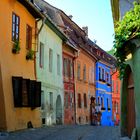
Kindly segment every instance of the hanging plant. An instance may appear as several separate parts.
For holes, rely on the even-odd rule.
[[[120,21],[115,24],[115,37],[114,44],[115,52],[114,54],[117,60],[118,67],[120,72],[120,79],[122,79],[124,75],[124,71],[126,66],[125,62],[127,54],[129,53],[133,53],[134,47],[135,49],[135,44],[134,44],[130,41],[137,38],[140,38],[140,5],[138,3],[134,2],[134,8],[127,12],[121,21]]]
[[[26,57],[27,60],[33,60],[34,58],[34,51],[31,49],[30,48],[27,52]]]
[[[16,40],[13,45],[12,52],[12,53],[17,54],[19,53],[20,49],[20,42],[17,40]]]

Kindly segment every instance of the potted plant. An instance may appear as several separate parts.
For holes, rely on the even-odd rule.
[[[134,2],[134,8],[127,12],[121,21],[117,22],[116,21],[115,30],[115,37],[114,44],[115,52],[114,54],[117,60],[118,67],[120,72],[120,78],[123,78],[124,74],[124,71],[126,66],[125,61],[126,61],[126,57],[129,53],[133,54],[137,45],[136,46],[136,41],[138,38],[140,42],[140,10],[140,5],[138,3]]]
[[[13,45],[12,52],[12,53],[17,54],[19,53],[20,49],[20,42],[17,40],[16,40]]]
[[[27,60],[33,60],[34,58],[34,51],[31,49],[30,48],[27,52],[26,57]]]

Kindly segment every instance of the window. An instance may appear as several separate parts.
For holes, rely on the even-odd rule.
[[[116,113],[118,113],[118,103],[116,101]]]
[[[38,81],[28,79],[24,79],[21,77],[12,77],[13,94],[14,96],[14,106],[17,107],[40,107],[41,105],[41,82],[36,82]]]
[[[73,108],[74,106],[74,104],[73,93],[70,93],[70,107]]]
[[[118,81],[116,81],[116,93],[118,93]]]
[[[69,93],[65,92],[65,107],[67,110],[68,106],[68,94]]]
[[[67,59],[65,58],[63,58],[63,70],[64,76],[67,76]]]
[[[109,83],[109,75],[110,74],[106,73],[106,82]]]
[[[110,108],[109,99],[107,97],[107,107],[109,111]]]
[[[101,80],[101,68],[99,66],[99,80]]]
[[[49,93],[50,99],[50,110],[54,109],[53,108],[53,93],[51,92]]]
[[[94,67],[92,67],[92,72],[91,70],[92,74],[91,73],[92,77],[91,80],[93,84],[94,83],[95,83],[94,75],[95,75],[94,71]]]
[[[60,75],[60,56],[61,55],[57,54],[57,74]]]
[[[86,81],[86,65],[84,65],[83,72],[83,80]]]
[[[26,47],[27,49],[31,49],[32,47],[32,28],[28,25],[26,25]]]
[[[104,69],[102,69],[102,79],[104,82]]]
[[[41,109],[44,110],[45,108],[45,98],[44,91],[41,91]]]
[[[40,49],[39,58],[39,62],[40,68],[43,68],[44,66],[44,44],[40,42]]]
[[[104,105],[103,96],[102,98],[101,96],[101,106],[103,109]]]
[[[86,93],[84,93],[84,107],[87,107],[87,100]]]
[[[71,75],[70,63],[71,63],[70,59],[67,58],[67,67],[68,75],[69,79]]]
[[[80,64],[78,64],[77,67],[77,79],[80,80]]]
[[[81,94],[79,92],[78,97],[78,107],[81,108]]]
[[[112,80],[112,92],[114,92],[114,80]]]
[[[19,32],[20,20],[19,16],[18,16],[14,13],[12,13],[12,41],[15,41],[13,42],[18,41],[19,41]]]
[[[71,59],[70,64],[70,76],[73,80],[73,63]]]
[[[52,49],[49,49],[49,72],[52,72],[53,62],[53,53]]]
[[[100,104],[100,98],[98,96],[98,102],[96,103]]]

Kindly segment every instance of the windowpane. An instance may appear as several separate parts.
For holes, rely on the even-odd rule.
[[[104,80],[104,69],[102,69],[102,80]]]
[[[77,67],[77,79],[80,80],[80,64],[78,64]]]
[[[32,47],[32,28],[28,25],[26,25],[26,47],[27,49],[31,49]]]
[[[101,68],[99,66],[99,80],[101,80]]]
[[[19,39],[19,26],[20,20],[19,16],[18,16],[14,13],[12,13],[12,41],[20,40]]]
[[[86,80],[86,65],[84,65],[83,72],[83,80]]]
[[[61,55],[57,54],[57,74],[60,75],[60,56]]]
[[[49,71],[52,72],[53,60],[53,53],[52,49],[49,49]]]
[[[85,93],[84,96],[84,107],[87,107],[87,98]]]
[[[70,77],[73,78],[73,63],[71,59],[70,64]]]
[[[39,60],[39,64],[42,69],[44,66],[44,44],[40,42],[40,49]]]
[[[65,108],[68,108],[68,94],[69,93],[65,92]]]
[[[54,93],[50,92],[50,109],[53,109],[53,94]]]
[[[78,107],[81,108],[81,94],[78,94]]]

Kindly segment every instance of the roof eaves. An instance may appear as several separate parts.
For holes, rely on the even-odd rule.
[[[68,39],[66,35],[62,32],[61,32],[59,28],[58,30],[58,28],[48,16],[46,16],[46,20],[45,21],[46,25],[47,25],[60,37],[63,41],[67,41]]]
[[[42,13],[33,5],[35,4],[33,4],[27,0],[16,0],[23,5],[33,16],[35,18],[43,18],[44,17]]]

